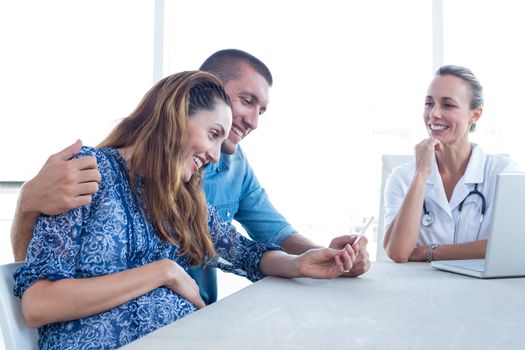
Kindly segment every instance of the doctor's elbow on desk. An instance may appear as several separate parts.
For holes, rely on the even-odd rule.
[[[399,263],[403,263],[408,262],[411,255],[413,249],[408,250],[406,249],[402,249],[405,247],[397,247],[394,245],[385,241],[384,248],[389,258],[393,260],[394,262]]]
[[[395,253],[389,252],[389,250],[387,250],[387,254],[390,259],[397,263],[405,263],[409,261],[409,255],[403,254],[401,254],[397,252]]]
[[[412,245],[403,241],[402,238],[397,237],[393,237],[392,233],[395,221],[387,226],[385,230],[385,234],[383,240],[383,247],[388,257],[397,263],[403,263],[408,262],[413,251],[414,247],[409,246]]]

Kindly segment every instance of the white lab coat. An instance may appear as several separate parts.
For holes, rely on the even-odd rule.
[[[432,212],[435,216],[434,222],[428,226],[420,225],[420,231],[417,246],[425,246],[432,243],[441,244],[469,242],[488,238],[495,192],[496,174],[502,172],[515,172],[520,171],[519,165],[509,158],[499,155],[487,155],[477,144],[472,144],[473,148],[471,157],[464,174],[455,187],[450,202],[447,201],[442,180],[435,159],[433,169],[427,180],[425,199],[427,210]],[[403,201],[415,172],[415,159],[394,169],[387,180],[385,188],[385,229],[394,219]],[[480,226],[481,210],[481,200],[479,196],[471,196],[465,201],[460,217],[458,209],[460,203],[474,188],[478,183],[478,190],[484,195],[486,202],[486,211],[481,225]],[[423,214],[423,208],[421,208],[421,217]]]

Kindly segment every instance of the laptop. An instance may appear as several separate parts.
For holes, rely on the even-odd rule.
[[[525,276],[525,173],[498,173],[496,181],[496,189],[494,202],[493,215],[485,259],[449,260],[432,261],[431,266],[438,269],[479,278],[496,278]]]

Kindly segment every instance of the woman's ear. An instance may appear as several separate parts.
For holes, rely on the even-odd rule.
[[[483,110],[483,108],[481,107],[477,107],[473,112],[470,118],[470,123],[473,124],[477,122],[480,118],[482,114]]]

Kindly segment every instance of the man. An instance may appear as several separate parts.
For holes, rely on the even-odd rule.
[[[238,143],[252,131],[257,128],[259,116],[265,112],[269,101],[269,91],[273,81],[271,73],[264,63],[255,57],[241,50],[228,49],[216,52],[205,61],[200,69],[217,75],[223,82],[232,103],[233,122],[230,134],[222,146],[221,160],[216,164],[210,164],[206,167],[203,186],[208,202],[214,206],[223,220],[230,221],[234,219],[242,224],[251,238],[257,241],[278,244],[289,254],[299,254],[309,249],[319,247],[305,237],[299,234],[271,204],[266,193],[259,183]],[[23,260],[30,240],[34,224],[40,214],[55,215],[90,202],[92,193],[97,192],[100,179],[95,159],[88,157],[69,160],[82,146],[79,140],[74,144],[50,157],[37,176],[23,185],[11,231],[11,239],[16,260]],[[217,300],[216,273],[214,269],[192,269],[190,274],[198,283],[203,300],[208,304]],[[346,276],[357,276],[368,271],[370,265],[366,248],[366,238],[359,240],[360,256]],[[356,240],[351,236],[340,236],[331,242],[330,247],[339,249]]]

